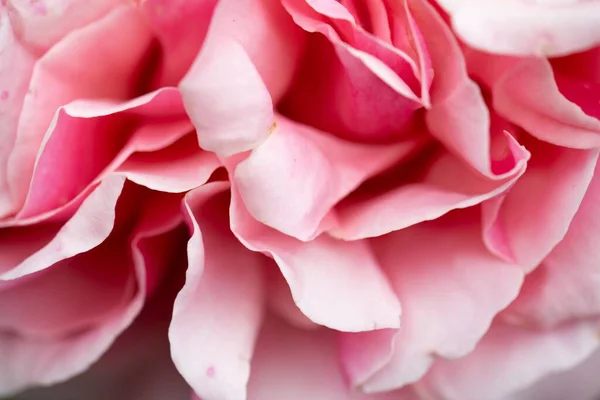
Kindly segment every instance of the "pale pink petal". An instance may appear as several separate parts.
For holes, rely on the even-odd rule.
[[[185,192],[200,186],[206,182],[214,171],[221,165],[215,154],[199,149],[195,135],[188,134],[170,146],[156,152],[138,152],[133,154],[120,166],[116,169],[116,173],[122,173],[130,180],[138,184],[157,191],[178,193]]]
[[[118,335],[130,325],[141,309],[147,293],[148,285],[152,286],[153,277],[166,267],[167,262],[172,256],[169,234],[181,221],[179,214],[173,212],[173,207],[155,207],[156,203],[151,201],[141,212],[138,225],[133,233],[131,240],[126,243],[131,246],[130,251],[110,251],[106,254],[109,258],[104,262],[121,264],[123,268],[134,270],[137,291],[131,300],[107,314],[102,322],[93,327],[53,340],[40,340],[4,331],[0,332],[0,373],[0,393],[5,396],[33,385],[50,385],[58,383],[86,370],[107,350]]]
[[[83,2],[76,0],[6,0],[6,6],[19,39],[25,44],[40,52],[44,52],[72,31],[83,27],[101,18],[113,9],[126,2],[122,0],[94,0]]]
[[[470,70],[484,81],[492,90],[494,107],[501,115],[520,126],[537,138],[561,146],[582,149],[596,147],[600,144],[600,120],[585,113],[580,106],[572,102],[560,92],[551,64],[544,58],[530,58],[517,61],[488,55],[476,52],[470,52],[469,60]]]
[[[388,337],[394,340],[393,354],[385,366],[378,371],[373,371],[372,360],[354,359],[351,354],[344,358],[346,371],[355,385],[359,385],[368,392],[390,390],[418,380],[425,374],[436,356],[448,358],[457,358],[468,354],[486,332],[496,314],[507,306],[518,294],[523,278],[523,272],[519,266],[503,262],[489,253],[481,241],[477,213],[462,212],[440,220],[393,233],[374,240],[376,253],[391,281],[403,307],[402,326],[398,335]],[[365,332],[362,338],[347,339],[342,349],[343,356],[346,347],[355,344],[366,347],[381,339],[378,333]],[[435,242],[434,251],[429,248]]]
[[[349,142],[336,138],[307,126],[300,125],[281,117],[277,121],[277,126],[269,137],[236,167],[234,177],[237,189],[248,211],[259,221],[286,234],[302,240],[310,240],[319,234],[320,229],[332,207],[366,180],[396,163],[418,148],[421,143],[416,140],[394,145],[367,145]]]
[[[295,303],[306,316],[314,322],[335,329],[345,331],[363,331],[383,328],[398,327],[400,322],[400,305],[392,291],[368,243],[364,241],[352,242],[339,241],[324,234],[308,242],[303,242],[272,229],[254,220],[244,207],[234,186],[232,190],[231,221],[231,228],[238,238],[250,249],[268,254],[274,258],[290,287]]]
[[[381,41],[357,27],[348,11],[338,3],[330,0],[310,3],[313,9],[302,0],[287,0],[284,4],[297,23],[309,32],[318,32],[324,36],[312,33],[309,38],[306,56],[302,62],[302,67],[291,91],[280,106],[282,112],[294,119],[351,140],[368,141],[392,140],[407,135],[410,131],[411,120],[416,110],[426,105],[421,98],[426,96],[419,93],[420,84],[417,78],[419,68],[409,55]],[[325,18],[316,11],[335,17],[335,25],[345,32],[342,38],[332,26],[321,20]]]
[[[557,56],[584,50],[600,44],[600,2],[596,0],[567,0],[539,1],[517,0],[436,0],[439,4],[449,12],[455,30],[462,40],[474,47],[490,52],[515,55]]]
[[[502,400],[562,400],[571,398],[581,400],[597,400],[600,393],[600,382],[598,379],[598,372],[600,369],[600,351],[597,350],[588,358],[582,363],[568,370],[558,373],[550,374],[526,389]]]
[[[528,272],[537,266],[563,238],[575,213],[580,206],[584,195],[593,176],[598,157],[598,150],[578,150],[563,148],[529,139],[526,146],[532,151],[532,158],[525,173],[514,185],[506,195],[489,200],[483,206],[484,227],[483,234],[486,244],[491,251],[507,260],[514,260]]]
[[[252,364],[252,373],[250,378],[248,400],[297,400],[316,399],[339,400],[418,400],[416,394],[409,388],[384,394],[366,395],[347,386],[337,361],[335,333],[327,330],[307,331],[296,329],[275,318],[269,318],[261,332]]]
[[[250,373],[250,362],[264,311],[264,295],[262,271],[262,263],[267,261],[262,255],[249,251],[238,242],[228,228],[228,184],[224,182],[214,182],[203,186],[189,193],[184,200],[192,236],[188,243],[188,267],[185,284],[175,302],[169,335],[173,360],[181,374],[203,400],[242,400],[246,398],[246,386]]]
[[[519,320],[526,324],[534,323],[546,327],[553,326],[579,319],[597,317],[600,313],[600,253],[597,245],[600,225],[600,168],[599,165],[581,203],[579,192],[576,197],[578,209],[564,237],[535,271],[528,276],[520,296],[504,313],[504,317],[511,321]],[[528,190],[531,196],[531,191],[542,190],[548,198],[561,195],[561,191],[558,187],[555,194],[548,190],[538,189],[529,182]],[[547,218],[558,214],[564,217],[563,207],[555,207],[554,212],[539,210]],[[544,232],[549,230],[540,222],[530,220],[529,224]],[[553,174],[551,170],[545,180],[558,180],[559,172]],[[569,160],[559,168],[567,169],[566,165],[576,165],[575,161]],[[525,238],[526,233],[521,230],[515,239]],[[566,187],[572,188],[576,184],[564,182]],[[587,170],[578,167],[578,175]],[[535,202],[536,207],[541,208],[543,202]],[[572,193],[568,196],[569,200],[576,196]],[[525,212],[533,213],[533,206],[531,210],[525,209]],[[517,235],[507,233],[510,239]],[[565,232],[566,226],[560,232]]]
[[[331,231],[334,236],[349,240],[378,236],[414,225],[421,222],[436,219],[452,210],[471,207],[500,194],[509,189],[525,171],[529,153],[508,135],[508,153],[504,160],[496,160],[493,164],[499,166],[508,165],[512,167],[503,179],[492,180],[475,173],[460,160],[449,154],[445,154],[434,161],[420,181],[403,183],[400,178],[390,177],[400,182],[391,189],[363,195],[359,192],[341,202],[336,208],[337,224]]]
[[[510,394],[523,389],[550,373],[565,371],[578,365],[595,351],[600,344],[597,326],[585,325],[567,325],[550,331],[537,331],[507,325],[495,324],[473,352],[465,357],[454,361],[438,360],[430,372],[419,385],[419,390],[423,390],[425,397],[442,398],[448,400],[480,400],[483,393],[490,400],[501,399]]]
[[[167,325],[170,315],[158,315],[157,309],[166,308],[172,305],[172,299],[164,295],[151,300],[152,307],[145,306],[141,314],[134,322],[115,342],[110,348],[90,369],[66,382],[48,387],[34,389],[15,396],[12,400],[60,400],[75,399],[98,400],[189,400],[191,389],[179,374],[171,361],[167,336]],[[157,300],[162,303],[167,303],[167,307],[161,304],[156,304]]]
[[[226,156],[252,149],[266,138],[274,121],[273,107],[269,93],[247,53],[237,41],[224,37],[208,40],[191,68],[180,84],[181,91],[186,109],[197,131],[199,144],[203,148]]]
[[[266,268],[267,286],[267,302],[270,311],[291,325],[298,328],[305,329],[317,329],[321,327],[309,319],[296,305],[292,296],[289,285],[281,273],[278,268]]]
[[[29,230],[29,237],[34,236],[34,241],[27,240],[25,235],[11,235],[10,231],[0,243],[3,248],[0,252],[1,262],[0,272],[1,270],[0,280],[11,280],[44,270],[57,262],[85,252],[97,246],[105,240],[113,229],[115,221],[115,206],[123,188],[125,179],[119,176],[103,181],[85,200],[75,214],[65,224],[55,231],[42,229],[45,240],[35,239],[35,232],[38,227],[20,228]]]
[[[266,138],[274,121],[273,104],[279,100],[291,82],[302,47],[301,31],[284,11],[278,1],[236,0],[221,1],[215,11],[206,41],[194,63],[180,85],[186,107],[197,131],[200,145],[204,148],[226,156],[252,149]]]
[[[34,64],[34,57],[23,48],[20,42],[14,37],[13,28],[5,8],[0,7],[0,219],[13,213],[21,204],[15,204],[8,189],[7,162],[16,137],[18,121],[24,99],[26,94]]]
[[[83,98],[108,99],[124,99],[134,94],[138,74],[136,68],[151,39],[150,31],[136,9],[128,5],[117,8],[102,19],[70,34],[48,52],[36,63],[20,117],[17,136],[8,162],[7,171],[10,192],[14,202],[22,204],[26,196],[38,150],[58,108],[76,99]],[[73,62],[74,59],[86,60],[86,62]]]

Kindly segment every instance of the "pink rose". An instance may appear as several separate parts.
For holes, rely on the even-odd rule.
[[[426,0],[174,0],[66,2],[6,0],[0,30],[0,174],[0,396],[35,386],[56,384],[87,370],[86,374],[52,388],[24,393],[22,399],[80,395],[96,385],[104,397],[151,399],[165,390],[163,398],[198,398],[203,400],[398,399],[482,400],[593,398],[600,388],[588,372],[598,366],[600,291],[593,239],[596,226],[594,181],[600,111],[597,90],[600,35],[593,30],[593,1],[557,6],[512,1],[502,13],[494,0],[481,7],[468,0],[440,1],[440,7]],[[128,369],[132,370],[130,391],[114,392]],[[160,347],[168,335],[172,363]],[[511,17],[516,28],[497,39]],[[527,25],[522,22],[538,12],[545,18]],[[542,49],[551,59],[529,57]],[[553,39],[540,47],[538,37]],[[157,387],[136,383],[151,379]]]

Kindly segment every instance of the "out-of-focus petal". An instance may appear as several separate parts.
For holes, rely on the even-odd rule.
[[[410,388],[384,394],[365,395],[347,386],[339,367],[336,351],[335,334],[327,330],[307,331],[296,329],[275,318],[269,318],[260,334],[255,355],[252,361],[252,373],[250,378],[248,400],[295,400],[316,399],[339,400],[414,400],[419,399]]]
[[[458,35],[468,44],[485,51],[501,54],[520,55],[557,56],[584,50],[600,44],[600,2],[596,0],[537,1],[519,0],[489,0],[485,1],[473,0],[436,0],[450,14],[453,26]]]
[[[135,292],[131,298],[106,314],[102,321],[94,325],[54,339],[42,339],[5,331],[0,331],[0,357],[3,361],[0,365],[0,394],[6,395],[37,385],[54,385],[88,369],[110,346],[118,335],[129,326],[140,310],[148,293],[156,284],[156,280],[164,269],[170,256],[171,242],[166,235],[181,223],[181,216],[176,212],[179,208],[166,207],[161,203],[150,201],[143,207],[138,216],[137,224],[129,239],[124,242],[124,247],[130,246],[129,250],[116,251],[113,245],[105,254],[109,257],[104,262],[121,264],[122,268],[133,270],[135,275],[134,284]],[[112,185],[123,181],[122,177],[116,177],[113,181]],[[18,283],[12,280],[8,285]],[[36,297],[35,301],[45,301],[40,299]],[[105,242],[101,246],[111,243]]]
[[[418,386],[426,395],[449,400],[480,400],[483,393],[490,400],[501,399],[532,384],[547,374],[565,371],[576,366],[593,353],[599,347],[598,327],[590,324],[568,325],[547,331],[530,330],[508,325],[495,324],[471,354],[456,361],[437,360],[430,372]]]
[[[557,373],[550,374],[526,389],[520,392],[510,396],[502,400],[563,400],[569,398],[581,400],[597,400],[600,393],[600,382],[598,379],[598,372],[600,369],[600,351],[597,350],[588,358],[580,364],[566,371]]]
[[[18,37],[20,41],[37,52],[44,52],[74,30],[81,28],[98,20],[115,8],[127,3],[123,0],[94,0],[83,2],[76,0],[7,0],[5,3]]]
[[[15,212],[20,205],[14,202],[8,188],[7,163],[17,132],[18,121],[23,103],[28,87],[35,60],[33,56],[24,48],[14,35],[13,28],[5,8],[0,6],[0,57],[2,61],[0,65],[0,219]]]

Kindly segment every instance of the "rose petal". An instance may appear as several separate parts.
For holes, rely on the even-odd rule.
[[[481,241],[477,219],[463,212],[431,223],[421,224],[412,228],[392,233],[374,240],[374,248],[392,283],[403,307],[403,323],[399,334],[388,338],[394,340],[393,354],[385,366],[377,371],[360,359],[345,358],[346,371],[354,384],[362,386],[367,392],[391,390],[416,381],[422,377],[433,362],[433,355],[448,358],[457,358],[467,355],[486,332],[496,314],[507,306],[518,294],[523,278],[523,272],[519,266],[503,262],[489,253]],[[370,342],[380,339],[380,335],[365,331],[361,337],[346,339],[346,346],[355,344],[357,339],[360,346],[370,346]],[[431,243],[436,243],[434,251],[427,250]]]
[[[23,0],[7,0],[6,3],[12,23],[15,27],[20,41],[40,52],[45,52],[69,33],[97,21],[112,10],[123,4],[123,0],[93,0],[83,3],[76,0],[39,0],[35,1]]]
[[[322,224],[326,222],[326,217],[334,205],[367,179],[396,163],[420,144],[416,140],[396,145],[374,146],[358,144],[341,140],[306,126],[295,123],[284,118],[278,118],[277,126],[271,135],[244,160],[236,167],[234,177],[237,189],[248,211],[259,221],[286,234],[304,241],[309,240],[318,235]]]
[[[420,84],[417,78],[419,68],[408,54],[368,34],[354,24],[354,20],[345,8],[335,1],[313,2],[308,6],[304,0],[287,0],[284,4],[297,23],[308,32],[320,32],[324,37],[311,35],[308,44],[307,55],[303,62],[296,83],[280,107],[283,113],[299,121],[352,140],[367,141],[378,141],[394,139],[406,134],[415,111],[423,106],[421,97],[428,97],[420,93]],[[322,21],[324,15],[332,17],[332,25]],[[332,26],[344,30],[340,35]]]
[[[8,162],[7,171],[10,191],[15,203],[23,204],[34,168],[37,152],[43,140],[44,134],[50,125],[58,108],[76,99],[85,98],[100,98],[123,99],[131,95],[137,77],[136,66],[147,47],[151,38],[148,28],[135,9],[129,6],[118,7],[102,19],[89,25],[84,29],[72,33],[55,46],[36,63],[20,117],[17,136]],[[87,63],[74,63],[73,59],[85,59]],[[127,35],[122,34],[122,26],[127,26]]]
[[[119,176],[103,181],[82,204],[75,214],[59,229],[55,233],[50,230],[45,237],[48,241],[44,243],[40,240],[29,241],[20,235],[13,236],[9,233],[2,242],[2,247],[6,247],[0,253],[2,261],[0,280],[11,280],[44,270],[56,262],[66,259],[93,249],[105,240],[113,229],[115,221],[115,205],[121,193],[125,180]],[[33,234],[30,227],[29,235]]]
[[[517,55],[534,55],[557,56],[587,49],[600,43],[600,2],[581,0],[563,1],[491,0],[482,2],[477,0],[436,0],[450,14],[454,28],[458,35],[471,46],[493,53]]]
[[[507,325],[495,324],[473,352],[467,356],[455,361],[438,360],[419,388],[426,395],[452,400],[480,400],[483,392],[490,400],[500,399],[532,384],[545,375],[568,370],[581,362],[594,352],[600,344],[596,327],[588,325],[570,325],[547,331],[529,330]]]
[[[582,363],[566,371],[550,375],[537,382],[532,386],[504,400],[562,400],[568,398],[576,398],[582,400],[595,400],[600,392],[600,383],[597,378],[597,371],[600,370],[600,351],[596,351]]]
[[[426,121],[431,134],[441,142],[451,151],[485,176],[493,178],[492,163],[489,156],[490,146],[490,115],[479,88],[468,76],[464,58],[455,38],[435,9],[427,1],[415,0],[410,2],[413,17],[415,22],[419,27],[425,39],[435,75],[431,88],[431,106],[426,115]]]
[[[436,219],[452,210],[471,207],[500,194],[510,188],[525,171],[529,153],[507,134],[509,154],[504,161],[494,162],[499,165],[507,161],[513,166],[503,179],[492,180],[473,173],[464,163],[447,153],[435,160],[420,182],[402,184],[402,181],[391,189],[364,196],[359,192],[354,196],[350,196],[336,207],[337,225],[331,230],[332,234],[345,240],[353,240],[378,236],[414,225],[421,222]]]
[[[385,394],[365,395],[346,386],[338,366],[335,348],[335,333],[326,330],[306,331],[296,329],[270,317],[261,332],[252,364],[252,373],[249,384],[249,400],[299,400],[310,399],[345,400],[416,400],[418,396],[409,388]]]
[[[180,216],[167,208],[148,207],[142,211],[139,224],[134,231],[130,242],[132,257],[122,252],[113,252],[112,256],[123,257],[120,261],[125,265],[132,265],[136,275],[137,289],[136,295],[130,301],[107,315],[103,322],[95,327],[54,340],[35,340],[5,332],[0,332],[0,357],[3,361],[0,365],[0,393],[5,396],[33,385],[51,385],[65,380],[89,368],[109,347],[117,336],[130,324],[140,311],[147,293],[147,280],[149,285],[159,269],[163,269],[170,256],[169,252],[168,239],[160,236],[170,231],[180,223]],[[122,178],[117,177],[115,181],[122,182]]]
[[[483,206],[484,228],[483,235],[487,246],[496,254],[507,260],[513,260],[520,264],[528,272],[537,266],[563,238],[575,213],[579,207],[593,175],[598,157],[598,150],[576,150],[563,148],[531,140],[527,145],[532,152],[532,158],[526,172],[515,184],[506,195],[489,200]]]
[[[246,399],[246,386],[250,373],[250,361],[261,321],[264,304],[261,263],[263,256],[249,251],[242,246],[229,231],[227,218],[228,196],[226,182],[215,182],[200,187],[186,196],[185,205],[193,235],[188,243],[188,267],[185,285],[176,299],[169,335],[173,360],[178,369],[197,394],[206,400]]]
[[[398,327],[400,322],[400,306],[368,244],[364,241],[352,242],[338,241],[324,234],[309,242],[303,242],[280,233],[254,220],[244,208],[235,187],[232,190],[231,221],[231,229],[236,235],[249,249],[269,254],[274,258],[290,287],[295,303],[306,316],[314,322],[334,329],[351,332],[394,327]]]
[[[198,147],[196,135],[188,134],[170,146],[155,152],[138,152],[131,155],[116,171],[123,174],[130,180],[138,184],[156,191],[182,193],[191,190],[207,182],[213,172],[220,166],[220,162],[214,153],[203,151]]]
[[[185,117],[180,95],[175,88],[165,88],[127,102],[110,102],[78,101],[60,108],[41,145],[36,162],[31,183],[24,206],[17,216],[18,219],[26,219],[52,210],[74,199],[90,185],[94,185],[123,164],[133,153],[155,151],[169,146],[191,131],[193,127]],[[190,151],[196,149],[200,152],[196,144],[192,144]],[[80,135],[83,130],[87,135]],[[169,170],[165,169],[167,175]]]
[[[597,261],[600,257],[596,244],[600,226],[598,207],[600,199],[600,167],[597,166],[593,178],[577,211],[564,237],[533,273],[529,275],[518,299],[509,308],[503,315],[512,321],[519,320],[525,323],[537,323],[547,328],[579,319],[597,317],[600,313],[600,266]],[[528,223],[537,226],[538,231],[547,232],[543,225],[530,221]],[[538,193],[534,186],[529,181],[522,184],[529,183],[528,192]],[[571,158],[562,168],[576,164]],[[553,181],[559,180],[558,173],[551,174]],[[544,190],[545,195],[552,198],[552,192]],[[574,188],[574,183],[567,183],[565,187]],[[544,212],[546,219],[554,213]],[[526,232],[520,231],[515,239],[517,239]],[[584,169],[579,168],[577,173],[581,175]],[[571,192],[569,199],[576,196]],[[540,209],[541,203],[537,203],[536,207]],[[514,234],[506,234],[512,239]],[[558,210],[554,212],[564,216]],[[557,195],[562,192],[557,188]]]
[[[600,142],[600,120],[585,113],[579,106],[568,99],[559,91],[551,65],[547,60],[540,58],[532,58],[515,61],[516,60],[490,56],[483,53],[470,52],[469,59],[470,70],[492,89],[495,109],[507,119],[521,126],[537,138],[560,146],[583,149],[597,147]]]
[[[199,0],[195,1],[179,0],[141,0],[140,5],[161,45],[161,63],[156,84],[160,86],[176,85],[184,75],[196,56],[205,38],[217,0]]]
[[[317,329],[321,327],[312,321],[302,313],[295,303],[290,290],[289,286],[287,282],[280,272],[278,268],[266,268],[267,284],[267,291],[268,295],[267,299],[269,310],[292,326],[302,329]]]
[[[14,36],[13,28],[5,8],[0,7],[0,56],[2,60],[0,64],[0,219],[14,212],[20,205],[14,203],[8,188],[8,179],[6,171],[8,160],[17,131],[18,121],[22,106],[27,90],[34,63],[34,58]]]

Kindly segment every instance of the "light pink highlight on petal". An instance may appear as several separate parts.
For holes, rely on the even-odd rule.
[[[242,400],[246,398],[246,386],[250,373],[250,363],[264,308],[264,294],[261,265],[264,256],[245,249],[235,238],[229,229],[227,216],[228,184],[224,182],[213,182],[198,188],[186,195],[185,208],[192,235],[188,243],[188,267],[185,285],[176,298],[169,335],[173,360],[178,369],[197,394],[204,400]]]

